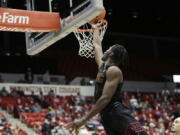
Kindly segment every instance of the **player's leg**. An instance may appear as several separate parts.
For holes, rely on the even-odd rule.
[[[112,128],[113,126],[113,120],[112,122],[113,118],[112,120],[112,114],[108,112],[106,113],[101,114],[101,122],[105,130],[107,135],[122,135],[117,132]]]
[[[120,135],[122,134],[123,135],[139,135],[137,134],[142,135],[140,134],[145,135],[147,135],[147,133],[145,133],[145,130],[139,122],[131,115],[131,111],[127,107],[120,103],[119,103],[114,106],[111,107],[113,108],[111,114],[110,112],[108,118],[112,120],[110,120],[108,121],[109,125],[110,125],[111,129],[114,133],[116,133]]]

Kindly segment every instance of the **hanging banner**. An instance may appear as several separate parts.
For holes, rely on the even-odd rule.
[[[0,31],[4,31],[19,32],[54,32],[60,29],[61,27],[60,22],[60,18],[59,13],[44,12],[36,11],[21,10],[6,8],[0,8]]]
[[[48,95],[50,91],[51,91],[55,92],[53,93],[60,96],[69,96],[74,95],[74,96],[78,94],[79,93],[84,96],[93,96],[94,94],[94,86],[81,86],[65,85],[52,85],[28,84],[21,84],[5,83],[0,83],[0,90],[4,89],[5,90],[9,93],[10,93],[14,90],[19,90],[23,91],[25,95],[31,95],[32,93],[32,92],[36,95],[40,95],[40,91],[41,93],[42,91],[43,95]]]

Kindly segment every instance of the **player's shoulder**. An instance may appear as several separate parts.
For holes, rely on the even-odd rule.
[[[107,73],[115,74],[119,75],[117,74],[122,75],[122,73],[121,69],[117,66],[110,66],[107,71]]]

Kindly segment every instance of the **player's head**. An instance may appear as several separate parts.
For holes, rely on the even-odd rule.
[[[127,50],[124,48],[124,46],[117,44],[116,44],[112,46],[106,51],[105,52],[102,58],[103,61],[105,61],[109,58],[115,63],[120,64],[124,64],[128,56]]]
[[[177,135],[180,135],[180,117],[178,117],[173,121],[172,128],[171,130]]]

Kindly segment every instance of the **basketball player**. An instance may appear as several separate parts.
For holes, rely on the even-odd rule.
[[[174,133],[174,135],[180,135],[180,117],[177,117],[174,121],[172,125],[172,130]]]
[[[95,89],[95,100],[96,102],[91,111],[85,116],[81,119],[72,123],[68,124],[66,127],[72,131],[74,130],[76,131],[90,119],[98,113],[100,113],[101,118],[101,122],[103,125],[105,129],[107,135],[147,135],[147,134],[141,126],[139,122],[138,122],[131,116],[131,112],[129,108],[122,104],[122,102],[120,98],[120,94],[123,83],[123,75],[121,70],[118,65],[125,63],[127,56],[127,51],[122,45],[116,44],[112,46],[103,54],[100,38],[99,40],[98,36],[98,32],[99,31],[95,30],[94,35],[94,42],[93,40],[95,52],[95,58],[96,62],[98,65],[99,69],[96,80]]]

